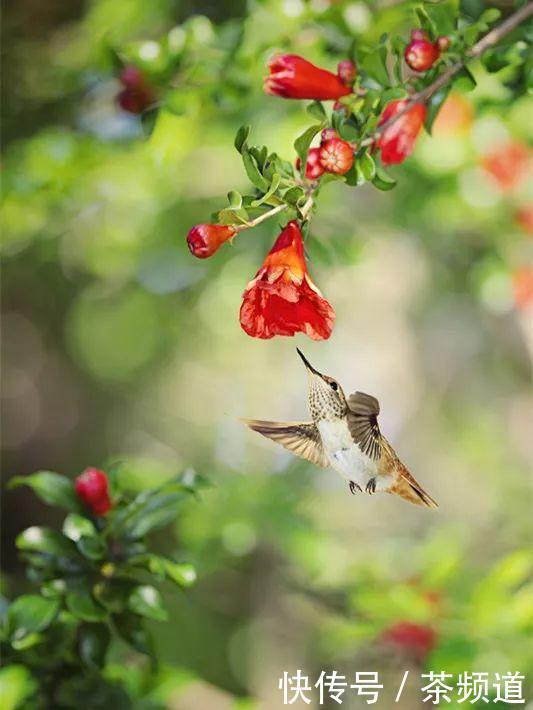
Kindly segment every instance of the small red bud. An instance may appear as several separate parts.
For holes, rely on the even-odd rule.
[[[450,45],[450,39],[446,36],[439,36],[436,41],[437,46],[441,53],[447,51]]]
[[[355,64],[350,60],[343,60],[338,63],[337,74],[341,81],[346,85],[351,86],[354,82],[357,75],[357,68]]]
[[[348,113],[348,108],[342,102],[338,101],[336,101],[333,106],[334,111],[341,111],[345,113],[345,114]]]
[[[236,229],[231,225],[202,224],[194,226],[188,233],[187,240],[189,249],[193,255],[199,258],[207,258],[214,254],[222,244],[236,234]]]
[[[404,54],[405,60],[409,67],[415,71],[419,72],[426,71],[432,67],[434,63],[438,60],[440,53],[438,46],[427,39],[413,39],[407,46]]]
[[[119,76],[119,80],[125,88],[132,89],[137,89],[144,84],[144,76],[141,70],[137,67],[133,65],[129,65],[124,67]]]
[[[321,143],[323,143],[328,140],[335,138],[339,138],[339,136],[336,130],[332,128],[326,128],[322,130],[321,135]]]
[[[352,166],[354,161],[353,150],[349,143],[338,138],[333,138],[324,142],[320,148],[320,163],[326,172],[338,174],[344,174],[349,171]]]
[[[77,495],[90,510],[96,515],[103,515],[111,509],[112,505],[109,494],[107,475],[102,471],[95,468],[87,468],[84,472],[77,477],[75,483],[75,490]]]
[[[413,29],[411,32],[411,39],[414,40],[429,40],[429,36],[427,32],[421,29]]]

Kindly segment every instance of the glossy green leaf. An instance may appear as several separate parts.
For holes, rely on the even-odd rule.
[[[288,190],[284,193],[283,198],[287,203],[293,205],[297,205],[305,196],[304,189],[298,186],[294,186]]]
[[[232,209],[240,209],[242,206],[242,195],[238,191],[232,190],[227,194],[229,206]]]
[[[127,613],[113,616],[114,624],[120,636],[135,649],[139,652],[148,655],[153,655],[153,641],[151,636],[148,631],[144,628],[143,621],[137,616]]]
[[[425,122],[426,131],[431,134],[434,122],[441,108],[449,94],[451,89],[451,85],[446,85],[432,95],[427,103],[427,112]]]
[[[76,555],[76,550],[74,544],[69,540],[59,533],[47,528],[36,526],[28,528],[18,535],[16,539],[16,545],[20,550],[27,551],[33,551],[58,556]]]
[[[384,169],[377,165],[376,174],[372,181],[375,187],[383,191],[387,191],[392,189],[397,185],[397,181],[387,174]]]
[[[306,107],[307,112],[312,116],[318,120],[323,124],[327,121],[327,115],[323,105],[320,101],[314,101]]]
[[[29,635],[46,629],[51,623],[57,614],[60,604],[58,600],[47,598],[37,595],[22,595],[13,601],[8,610],[8,625],[10,636],[15,640],[19,640]]]
[[[24,703],[34,692],[37,688],[37,684],[29,669],[24,666],[12,664],[0,669],[0,697],[2,700],[2,710],[14,710],[26,707]]]
[[[251,202],[251,207],[257,207],[269,200],[269,199],[277,190],[280,184],[281,177],[278,173],[274,173],[270,186],[267,191],[262,197]]]
[[[111,638],[110,629],[104,624],[87,624],[80,627],[78,642],[78,651],[81,659],[85,666],[91,669],[99,669],[104,666],[107,652]]]
[[[84,591],[78,592],[71,592],[67,594],[66,599],[67,608],[80,620],[88,622],[99,622],[106,618],[107,614],[106,610],[99,604],[95,600],[88,592]]]
[[[245,147],[243,149],[242,154],[242,158],[245,170],[251,183],[260,190],[264,192],[268,189],[268,183],[259,170],[256,160]]]
[[[360,63],[361,69],[365,72],[380,85],[384,87],[389,86],[390,82],[386,66],[386,51],[385,47],[381,46],[366,54]]]
[[[71,513],[65,518],[62,529],[64,535],[72,541],[76,542],[83,536],[93,536],[97,534],[96,528],[91,520],[75,513]]]
[[[454,83],[457,88],[462,91],[472,91],[478,85],[473,75],[469,69],[465,65],[456,76]]]
[[[372,181],[376,174],[376,168],[374,160],[371,155],[366,151],[362,156],[357,159],[358,166],[360,169],[362,174],[367,181]]]
[[[322,125],[314,125],[307,128],[294,142],[294,148],[301,161],[301,171],[304,172],[307,160],[307,156],[312,140],[322,129]]]
[[[31,487],[38,497],[48,504],[57,506],[68,510],[75,511],[81,510],[81,506],[76,496],[73,483],[70,479],[65,476],[49,471],[41,471],[24,477],[20,476],[12,478],[9,483],[10,488],[26,485]]]
[[[166,574],[170,579],[179,585],[185,587],[189,587],[195,583],[196,579],[196,572],[194,568],[191,564],[181,564],[167,559],[163,559],[163,563]]]
[[[235,137],[234,141],[234,145],[237,151],[241,153],[244,145],[249,135],[250,131],[250,126],[246,125],[242,125],[238,130]]]
[[[157,620],[164,621],[169,617],[163,604],[161,596],[157,589],[150,585],[142,585],[135,588],[130,595],[128,601],[128,606],[130,610],[141,616]]]

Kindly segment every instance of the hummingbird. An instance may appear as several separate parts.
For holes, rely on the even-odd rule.
[[[437,504],[414,478],[398,457],[390,444],[381,432],[378,423],[380,408],[378,400],[371,395],[358,391],[346,397],[340,384],[333,378],[321,373],[311,365],[301,351],[296,349],[306,368],[308,376],[308,404],[312,422],[279,422],[245,419],[240,420],[251,429],[276,442],[294,454],[320,467],[326,468],[331,467],[347,480],[351,493],[364,492],[371,494],[378,492],[386,492],[397,495],[414,504],[437,508]]]

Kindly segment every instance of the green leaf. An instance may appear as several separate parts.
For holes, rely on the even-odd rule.
[[[80,628],[78,644],[78,651],[81,659],[85,666],[94,670],[104,667],[107,652],[111,638],[110,629],[104,624],[90,624],[85,625]]]
[[[301,161],[301,172],[304,173],[307,160],[307,155],[312,141],[316,134],[320,132],[322,128],[322,125],[314,125],[307,128],[294,142],[294,147]]]
[[[478,85],[473,75],[469,69],[464,65],[461,70],[457,73],[456,78],[454,81],[455,86],[461,91],[472,91]]]
[[[88,622],[97,622],[102,621],[106,618],[107,614],[106,610],[96,602],[88,592],[84,591],[80,592],[71,592],[67,594],[66,601],[67,608],[79,619]]]
[[[10,606],[8,612],[8,626],[10,635],[13,640],[19,641],[29,635],[44,630],[51,624],[58,612],[61,603],[55,599],[46,598],[38,595],[23,595],[14,600]]]
[[[189,587],[195,583],[196,579],[196,572],[193,566],[189,564],[181,564],[167,559],[163,559],[163,563],[165,571],[168,577],[177,584],[184,587]]]
[[[251,207],[258,207],[269,199],[277,190],[281,181],[281,177],[279,173],[275,173],[272,178],[272,181],[267,191],[262,197],[251,202]]]
[[[99,537],[86,537],[84,536],[79,539],[76,545],[81,554],[86,558],[92,560],[102,560],[106,555],[107,551],[104,541]]]
[[[30,672],[25,666],[12,664],[4,667],[0,671],[0,698],[2,698],[2,706],[3,710],[15,710],[18,708],[27,707],[23,703],[34,693],[37,688],[37,684]]]
[[[62,529],[64,535],[72,541],[76,542],[83,536],[93,536],[97,534],[96,529],[92,521],[80,515],[72,513],[65,518]]]
[[[115,626],[120,636],[138,652],[153,656],[153,643],[151,635],[144,627],[142,620],[138,617],[128,613],[126,614],[115,615],[113,618]]]
[[[449,94],[451,89],[451,84],[443,87],[432,95],[427,103],[427,113],[425,121],[425,127],[428,134],[431,134],[434,122],[442,106]]]
[[[291,205],[295,205],[305,197],[304,189],[298,186],[294,186],[288,190],[283,194],[283,198],[287,203]]]
[[[76,553],[75,547],[72,542],[57,532],[43,527],[33,526],[28,528],[18,535],[15,542],[17,547],[23,551],[28,551],[44,553],[49,555],[62,556],[60,555],[68,556]]]
[[[377,165],[376,174],[372,181],[373,184],[379,189],[383,191],[387,191],[393,189],[396,185],[396,181],[385,172],[384,169]]]
[[[365,152],[362,156],[358,158],[357,162],[362,174],[367,181],[371,181],[375,177],[376,173],[376,168],[374,160],[368,152]]]
[[[312,116],[318,120],[323,124],[327,121],[327,115],[322,103],[316,100],[309,104],[306,108],[307,112]]]
[[[159,113],[159,106],[152,106],[143,111],[141,118],[141,123],[144,135],[148,137],[153,133],[157,120]]]
[[[169,617],[163,604],[161,596],[157,589],[150,585],[142,585],[135,588],[129,596],[128,605],[131,611],[139,615],[156,620],[164,621]]]
[[[138,539],[150,532],[165,526],[174,520],[177,514],[177,504],[182,501],[184,497],[183,493],[175,492],[175,493],[155,495],[146,501],[138,502],[139,497],[127,508],[132,512],[124,521],[123,525],[119,529],[123,530],[127,537],[131,539]]]
[[[381,46],[366,54],[360,63],[361,69],[379,84],[384,87],[388,87],[390,82],[386,66],[386,51],[385,47]]]
[[[70,479],[65,476],[49,471],[40,471],[25,477],[19,476],[12,478],[9,483],[10,488],[26,485],[30,486],[36,494],[45,502],[68,510],[75,511],[81,510],[81,506],[76,496],[73,483]]]
[[[243,147],[249,135],[250,131],[250,126],[246,125],[242,125],[238,130],[235,137],[234,143],[236,150],[240,153],[242,153]]]
[[[237,210],[242,207],[242,196],[238,191],[232,190],[227,195],[230,208]]]
[[[256,160],[250,153],[247,148],[243,147],[242,154],[242,158],[245,169],[249,179],[255,187],[264,192],[268,189],[268,183],[259,170]]]

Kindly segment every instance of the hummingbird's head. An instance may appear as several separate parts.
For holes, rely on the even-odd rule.
[[[310,364],[301,351],[297,348],[298,353],[305,365],[308,375],[308,393],[309,409],[314,421],[322,419],[330,419],[344,416],[347,408],[347,401],[341,386],[335,379],[319,372]]]

